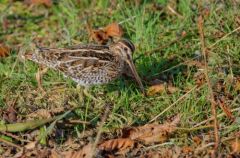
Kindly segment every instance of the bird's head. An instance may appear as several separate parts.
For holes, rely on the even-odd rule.
[[[140,87],[141,90],[145,95],[145,91],[143,85],[139,76],[136,70],[135,66],[133,62],[133,54],[135,50],[135,47],[133,43],[129,40],[125,39],[122,39],[120,40],[111,46],[111,47],[115,53],[119,54],[121,58],[125,61],[127,67],[124,68],[130,68],[130,70]]]

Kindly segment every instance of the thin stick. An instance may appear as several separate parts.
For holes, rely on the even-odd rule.
[[[22,148],[19,146],[15,144],[4,139],[0,137],[0,142],[2,142],[6,144],[17,148],[21,150]]]
[[[68,120],[68,123],[75,124],[89,124],[91,123],[87,121],[77,120]]]
[[[197,151],[194,152],[198,153],[211,146],[215,145],[216,144],[212,142],[210,143],[209,143],[195,150]]]
[[[147,150],[156,148],[165,146],[170,145],[168,146],[173,145],[175,144],[172,142],[166,142],[164,143],[163,143],[155,145],[150,146],[145,148]]]
[[[222,41],[227,37],[237,31],[240,30],[240,27],[237,28],[223,36],[223,37],[208,47],[208,48],[212,48],[213,47],[217,44]]]
[[[204,35],[203,27],[204,23],[204,20],[201,14],[198,19],[198,27],[200,38],[201,46],[201,50],[204,57],[204,70],[205,76],[208,86],[209,95],[211,104],[211,108],[212,114],[214,118],[214,128],[215,144],[215,153],[217,153],[216,151],[217,151],[220,140],[218,132],[218,126],[217,117],[216,108],[216,104],[213,92],[212,87],[208,74],[208,67],[206,51]],[[217,154],[213,154],[215,155]],[[216,156],[212,156],[214,157]]]
[[[180,130],[190,132],[204,129],[213,128],[215,127],[212,125],[205,125],[207,126],[202,126],[190,128],[189,128],[175,127],[176,130]]]
[[[160,113],[151,120],[148,122],[150,123],[154,121],[163,114],[175,105],[180,101],[187,97],[191,92],[197,88],[197,86],[194,86],[194,87],[182,96],[173,103]]]
[[[214,117],[210,117],[212,118],[209,118],[199,123],[192,127],[195,128],[204,124],[210,121],[214,120]],[[223,113],[217,115],[217,119],[218,118],[225,116],[226,115],[223,111]],[[240,107],[238,108],[232,109],[231,112],[240,111]]]
[[[1,133],[15,139],[22,142],[28,142],[28,143],[31,141],[27,140],[20,138],[17,136],[13,134],[2,131],[0,131],[0,133]]]
[[[90,156],[94,157],[95,155],[96,150],[97,146],[97,144],[98,144],[102,133],[102,129],[105,122],[109,113],[110,109],[108,105],[107,106],[105,110],[104,114],[99,125],[98,129],[98,133],[97,133],[95,141],[92,148],[92,155]]]

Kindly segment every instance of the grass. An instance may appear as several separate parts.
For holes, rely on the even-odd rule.
[[[0,105],[2,109],[7,108],[15,100],[15,107],[23,118],[32,112],[42,108],[51,109],[58,107],[66,107],[77,106],[81,108],[76,112],[80,120],[92,121],[96,125],[103,113],[106,105],[111,106],[111,112],[103,128],[110,130],[126,126],[139,125],[145,124],[173,103],[186,92],[197,84],[194,75],[199,70],[195,67],[184,64],[185,60],[193,60],[200,51],[200,41],[197,28],[198,7],[196,2],[188,0],[181,0],[176,6],[176,10],[183,16],[172,15],[166,8],[168,2],[164,0],[146,1],[138,5],[128,1],[119,0],[117,4],[113,2],[102,0],[92,2],[88,1],[71,1],[59,1],[50,8],[39,6],[29,7],[18,1],[11,4],[7,1],[3,1],[0,5],[0,19],[2,23],[6,18],[9,24],[6,30],[0,24],[0,41],[14,49],[9,57],[0,59]],[[136,47],[134,58],[140,57],[136,62],[137,69],[144,82],[146,90],[150,85],[151,81],[158,79],[168,82],[182,90],[172,94],[163,93],[153,96],[143,97],[134,81],[130,79],[121,78],[107,85],[95,86],[90,89],[91,93],[102,102],[97,103],[89,99],[84,105],[80,104],[75,88],[76,84],[68,78],[64,78],[59,72],[49,70],[43,77],[43,86],[47,95],[43,95],[37,91],[37,83],[35,77],[38,65],[30,61],[23,61],[18,57],[20,52],[32,51],[32,42],[34,38],[40,39],[42,45],[52,47],[62,47],[82,43],[88,43],[89,38],[86,28],[87,19],[95,27],[101,27],[113,22],[120,22],[124,29],[126,37],[132,40]],[[211,70],[209,77],[213,84],[213,89],[217,89],[216,84],[221,79],[229,93],[235,98],[239,93],[229,81],[231,74],[235,77],[239,76],[240,56],[239,29],[218,43],[210,50],[209,63]],[[208,86],[204,84],[199,90],[195,90],[185,98],[167,111],[156,120],[161,122],[180,113],[182,117],[180,127],[190,128],[194,125],[210,117],[211,113],[210,104],[208,100]],[[205,23],[205,38],[207,47],[219,40],[224,35],[239,27],[239,23],[240,11],[230,2],[215,2],[205,5],[210,11]],[[219,119],[220,125],[222,138],[239,130],[239,122],[231,123],[225,116]],[[177,38],[182,31],[186,31],[186,37],[163,49],[147,55],[143,53],[165,45]],[[74,132],[80,132],[88,126],[77,125]],[[233,109],[239,106],[239,99],[234,103],[227,108]],[[235,112],[234,116],[239,119],[239,112]],[[217,113],[223,113],[218,106]],[[155,4],[162,9],[158,9],[152,5]],[[179,134],[184,139],[187,135]]]

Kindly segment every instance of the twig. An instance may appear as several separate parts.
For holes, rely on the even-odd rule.
[[[210,121],[214,120],[214,117],[210,117],[212,118],[209,118],[199,123],[192,127],[195,128],[204,124]],[[226,113],[222,112],[224,113],[222,113],[218,115],[217,114],[217,118],[219,118],[226,115]],[[231,112],[240,111],[240,107],[238,108],[232,109]]]
[[[210,143],[209,143],[195,150],[195,153],[198,153],[211,146],[216,145],[214,144],[216,143],[212,142]]]
[[[237,31],[240,30],[240,27],[237,28],[223,36],[222,38],[218,40],[214,43],[207,48],[212,48],[217,44],[222,41],[227,37]]]
[[[21,150],[22,148],[19,146],[15,144],[4,139],[0,137],[0,142],[2,142],[14,147],[15,147]]]
[[[91,123],[87,121],[77,120],[68,120],[67,124],[68,123],[75,124],[89,124]]]
[[[231,59],[229,55],[230,54],[229,50],[230,52],[229,48],[229,45],[227,45],[227,52],[228,56],[229,68],[230,74],[231,76],[231,80],[235,79],[234,78],[232,64]]]
[[[211,125],[208,125],[204,126],[190,128],[186,128],[178,127],[174,127],[178,130],[180,130],[190,132],[200,130],[209,128],[213,128],[215,126]]]
[[[220,140],[219,142],[218,125],[217,118],[216,107],[216,103],[215,101],[213,92],[212,87],[208,74],[208,68],[207,57],[205,43],[203,27],[204,23],[204,20],[201,14],[198,19],[198,29],[200,37],[201,46],[201,50],[204,57],[204,70],[205,76],[208,86],[209,95],[211,104],[211,108],[212,114],[214,118],[214,127],[215,145],[215,153],[216,153]],[[213,157],[215,157],[214,155]]]
[[[17,136],[13,134],[2,131],[0,131],[0,133],[1,133],[5,135],[15,139],[22,142],[28,142],[28,143],[31,141],[20,138]]]
[[[184,99],[186,97],[194,90],[198,87],[196,86],[193,87],[193,88],[183,95],[173,103],[160,113],[148,122],[150,123],[154,121],[163,114],[175,105],[180,101]]]
[[[169,5],[167,5],[167,9],[172,13],[177,16],[181,19],[185,18],[174,9]]]
[[[98,129],[98,133],[97,133],[95,141],[92,148],[92,154],[93,152],[92,157],[96,156],[95,155],[95,154],[98,142],[99,142],[102,132],[102,129],[105,122],[109,113],[110,109],[111,108],[107,105],[106,109],[105,110],[104,114],[99,125]]]
[[[174,143],[172,142],[166,142],[164,143],[158,144],[147,147],[144,149],[148,150],[160,147],[174,145]]]

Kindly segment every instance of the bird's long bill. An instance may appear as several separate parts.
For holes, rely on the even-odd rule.
[[[140,88],[143,94],[145,95],[145,91],[143,85],[139,76],[136,70],[135,66],[132,61],[127,61],[127,63],[129,66],[134,76],[134,77],[139,85]]]

